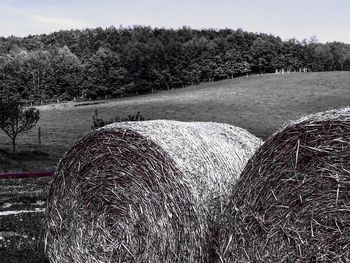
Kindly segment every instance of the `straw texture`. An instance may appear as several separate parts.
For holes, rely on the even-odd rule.
[[[350,262],[350,150],[350,108],[328,111],[305,117],[284,127],[266,141],[249,161],[235,187],[225,214],[225,222],[221,230],[222,239],[220,253],[222,261],[229,262]]]
[[[242,129],[225,124],[211,123],[193,123],[160,120],[156,121],[118,123],[107,126],[87,135],[80,140],[68,151],[60,162],[51,186],[48,203],[48,218],[47,251],[51,262],[176,262],[206,262],[214,260],[217,252],[209,247],[215,247],[217,230],[215,226],[227,194],[248,160],[260,144],[260,140]]]

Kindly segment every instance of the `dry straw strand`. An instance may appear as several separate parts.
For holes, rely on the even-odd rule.
[[[79,263],[96,262],[207,262],[211,260],[209,246],[214,242],[213,232],[227,194],[248,160],[262,141],[244,130],[227,124],[195,122],[191,123],[165,120],[116,123],[90,133],[75,143],[60,162],[51,185],[48,203],[48,220],[47,251],[51,261],[55,263],[75,262]]]
[[[343,109],[327,111],[304,117],[287,125],[273,135],[263,144],[249,161],[233,189],[225,214],[224,221],[221,231],[222,240],[220,255],[227,262],[350,262],[350,249],[349,245],[350,235],[350,153],[350,108]],[[233,240],[227,245],[229,238]]]

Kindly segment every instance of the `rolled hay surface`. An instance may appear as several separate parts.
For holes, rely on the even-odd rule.
[[[192,123],[160,120],[155,121],[116,123],[100,129],[87,135],[77,142],[65,155],[60,162],[51,186],[48,202],[48,218],[47,251],[51,262],[209,262],[209,247],[212,240],[212,226],[222,208],[223,201],[248,160],[260,144],[260,140],[242,129],[225,124],[213,123]]]
[[[350,262],[350,107],[339,110],[333,110],[305,117],[284,127],[265,142],[249,161],[236,184],[225,214],[225,223],[221,230],[222,241],[220,253],[225,262]]]

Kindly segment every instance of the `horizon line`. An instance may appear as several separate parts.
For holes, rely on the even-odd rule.
[[[316,38],[318,44],[324,44],[338,42],[336,43],[350,44],[350,43],[339,40],[335,40],[323,42],[319,41],[317,35],[311,35],[307,38],[304,38],[301,40],[294,36],[293,37],[285,38],[284,39],[280,36],[274,33],[268,32],[270,33],[262,32],[245,30],[245,29],[241,27],[237,27],[236,29],[229,27],[223,27],[219,28],[215,27],[200,27],[202,28],[193,27],[190,25],[184,25],[176,27],[157,26],[141,24],[126,25],[120,24],[118,28],[116,25],[104,26],[94,26],[88,27],[90,26],[79,28],[63,29],[57,30],[47,33],[30,34],[30,33],[23,36],[15,35],[11,34],[6,36],[0,34],[0,38],[4,38],[7,39],[12,37],[17,38],[26,38],[36,36],[44,35],[48,35],[60,32],[69,31],[77,31],[92,30],[100,28],[106,30],[110,28],[121,29],[133,29],[138,27],[151,28],[152,30],[156,29],[173,30],[179,30],[187,28],[193,30],[201,31],[202,30],[213,30],[217,32],[225,30],[239,31],[240,30],[244,32],[256,34],[263,34],[279,38],[284,42],[291,40],[297,40],[298,42],[309,41],[313,38]]]

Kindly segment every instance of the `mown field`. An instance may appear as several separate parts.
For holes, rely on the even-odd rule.
[[[74,141],[91,130],[92,116],[97,109],[100,118],[107,119],[118,116],[123,117],[141,110],[141,114],[150,119],[172,119],[184,121],[209,121],[224,122],[245,128],[254,134],[265,139],[284,123],[309,113],[350,105],[350,72],[326,72],[324,73],[295,73],[283,75],[270,74],[262,76],[254,76],[244,77],[212,83],[207,83],[182,89],[166,91],[142,96],[111,100],[93,105],[75,107],[75,103],[41,106],[41,118],[38,124],[42,130],[42,150],[38,151],[37,128],[18,138],[18,154],[14,155],[10,153],[10,140],[4,135],[0,134],[0,171],[18,171],[53,170],[59,159]],[[42,231],[44,216],[42,209],[47,190],[47,180],[26,182],[5,180],[0,182],[0,259],[9,254],[12,261],[3,262],[44,262]],[[37,212],[10,214],[5,211],[28,210],[32,211],[36,208]]]
[[[44,252],[45,222],[45,212],[48,184],[48,178],[39,178],[35,179],[17,179],[1,180],[0,185],[0,262],[18,263],[23,262],[39,263],[48,262]]]
[[[0,133],[0,168],[11,170],[22,168],[26,170],[41,169],[52,169],[59,158],[75,140],[91,130],[93,111],[98,110],[99,117],[106,119],[118,116],[123,117],[140,111],[146,117],[153,119],[172,119],[184,121],[209,121],[224,122],[245,128],[254,134],[265,139],[284,123],[305,114],[350,105],[350,72],[326,72],[324,73],[295,73],[282,75],[268,74],[261,77],[259,76],[242,77],[230,80],[208,83],[181,89],[160,92],[143,96],[112,100],[94,105],[76,107],[74,103],[39,107],[41,111],[41,118],[36,127],[30,132],[18,138],[18,148],[21,153],[14,157],[10,156],[10,141],[4,134]],[[36,151],[38,142],[37,133],[38,125],[42,130],[42,149],[43,153]]]

